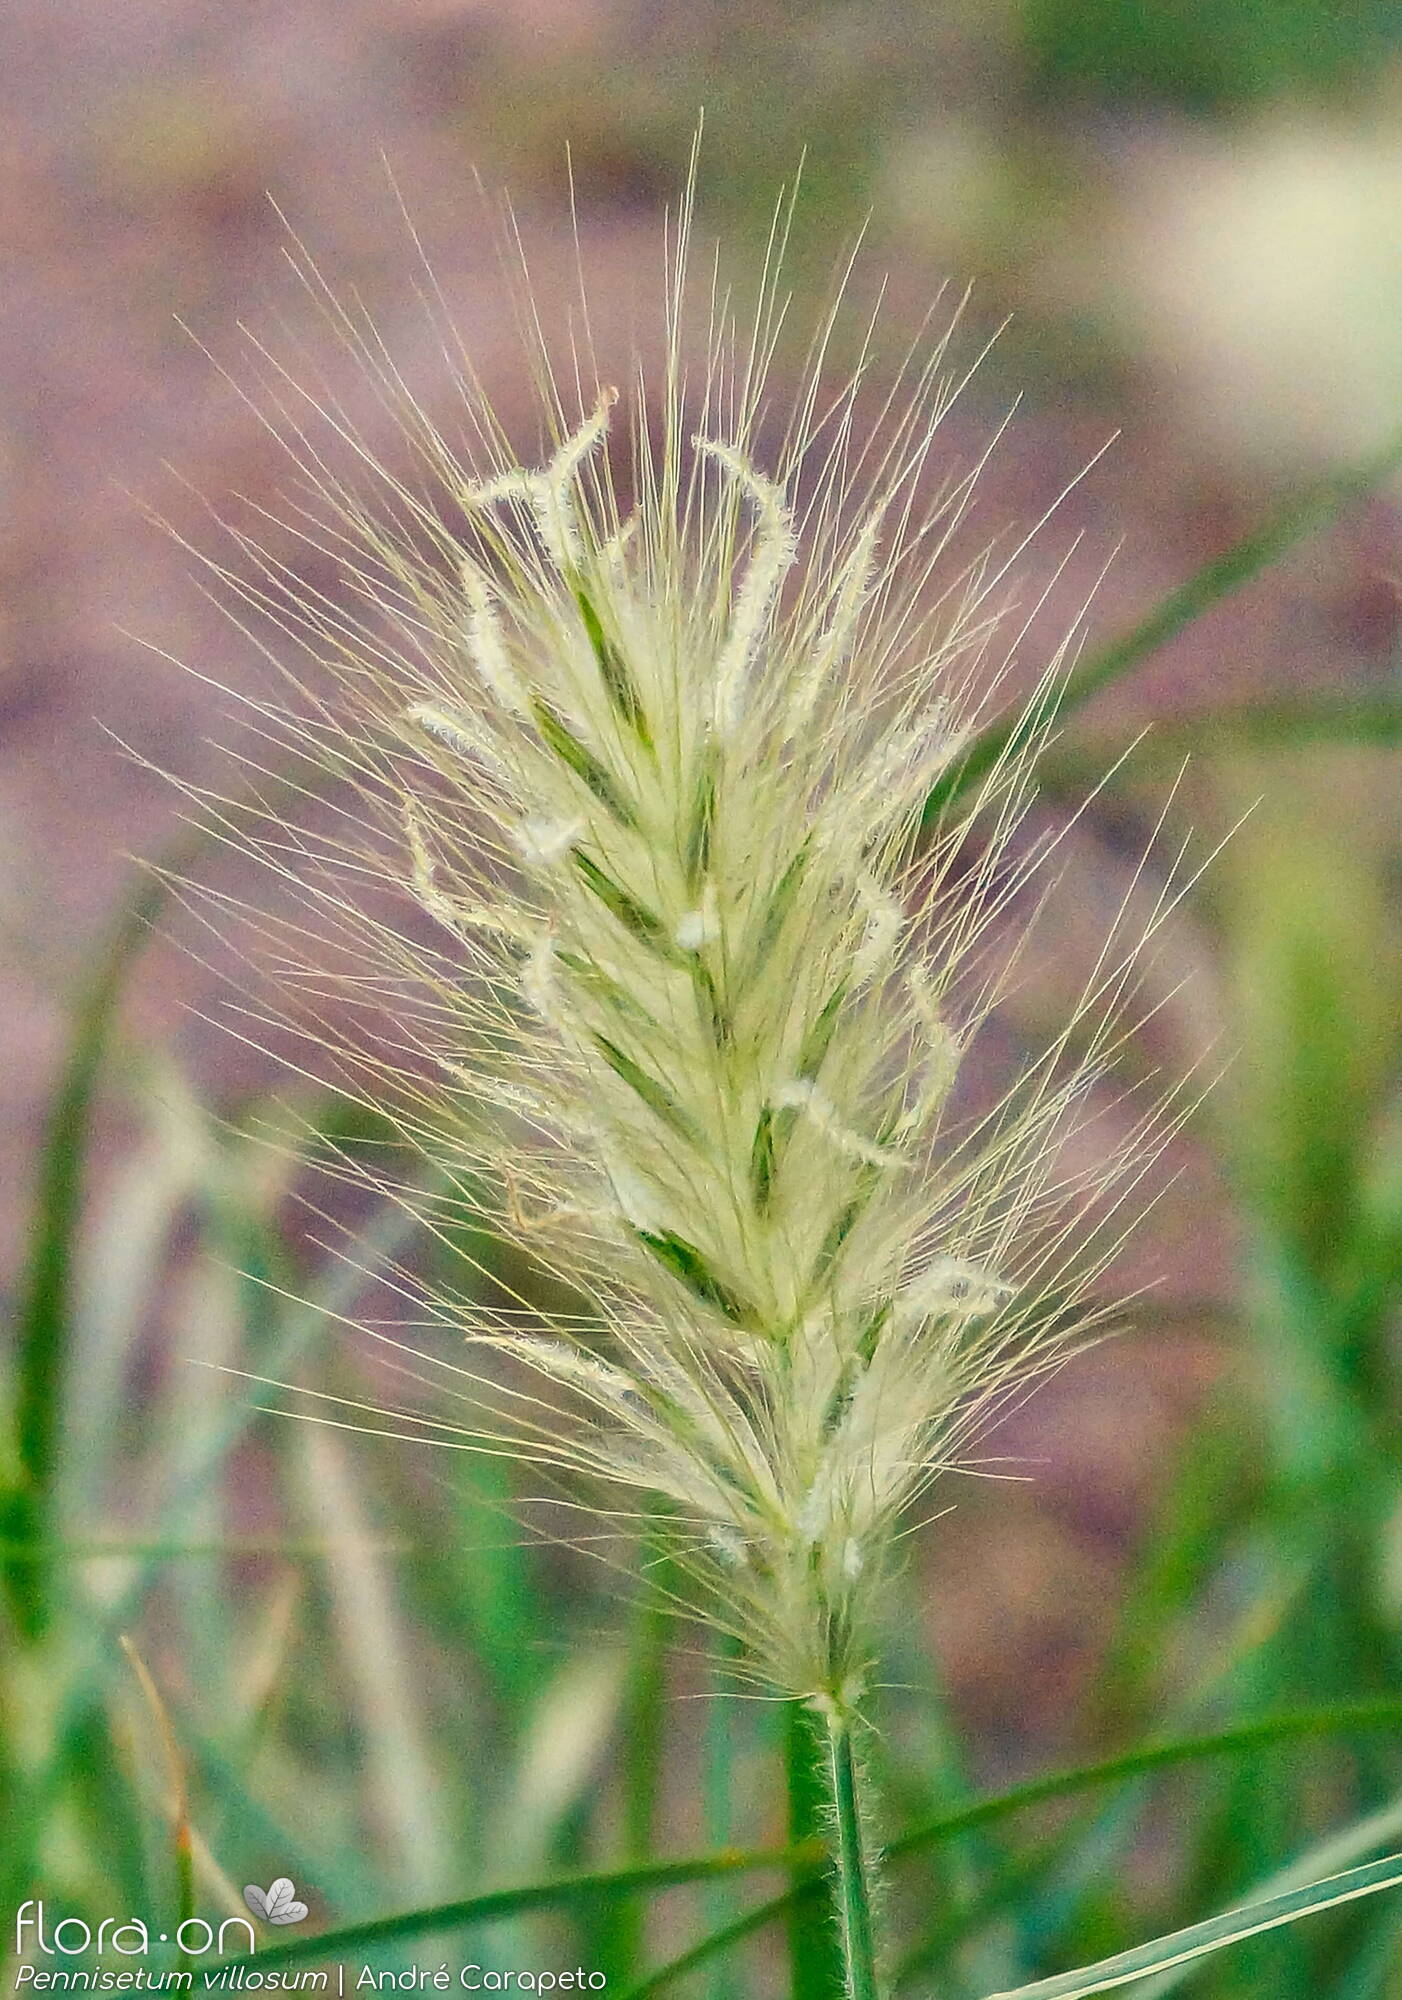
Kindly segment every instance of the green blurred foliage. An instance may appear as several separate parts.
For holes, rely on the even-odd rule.
[[[1376,66],[1402,47],[1402,21],[1390,0],[1234,0],[1211,6],[1195,0],[1023,0],[1019,35],[1036,95],[1057,103],[1067,91],[1107,102],[1178,108],[1192,112],[1238,111],[1278,98],[1333,95],[1366,86]]]

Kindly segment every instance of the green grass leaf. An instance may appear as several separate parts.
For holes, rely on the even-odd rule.
[[[73,1316],[74,1261],[84,1194],[84,1158],[93,1103],[128,970],[142,948],[165,891],[158,881],[144,882],[115,927],[80,1002],[41,1149],[33,1228],[15,1333],[15,1481],[0,1503],[0,1534],[26,1544],[42,1544],[56,1532],[52,1502],[58,1464],[67,1356]],[[44,1561],[2,1565],[5,1587],[20,1630],[33,1640],[49,1624],[52,1572]]]
[[[188,1520],[191,1508],[257,1415],[257,1405],[241,1397],[222,1412],[163,1501],[139,1557],[116,1596],[99,1607],[79,1627],[64,1657],[65,1681],[50,1733],[51,1751],[40,1768],[24,1773],[0,1764],[0,1803],[5,1809],[6,1842],[0,1848],[0,1907],[10,1907],[21,1898],[33,1874],[33,1855],[83,1754],[84,1733],[104,1702],[103,1683],[110,1670],[118,1634],[132,1626],[162,1567],[161,1548]],[[334,1258],[326,1275],[304,1302],[289,1306],[265,1286],[256,1288],[271,1305],[268,1346],[259,1358],[270,1379],[284,1379],[317,1338],[351,1308],[373,1272],[389,1267],[419,1226],[412,1212],[392,1201],[361,1231],[354,1263]]]
[[[1157,723],[1140,752],[1161,761],[1195,750],[1207,750],[1214,754],[1332,745],[1395,748],[1402,744],[1402,694],[1394,687],[1360,687],[1345,693],[1306,693],[1283,699],[1229,704]]]
[[[479,1925],[539,1910],[580,1911],[617,1899],[760,1869],[787,1869],[805,1858],[788,1850],[745,1851],[735,1849],[688,1859],[654,1862],[630,1868],[569,1875],[516,1888],[503,1889],[429,1908],[354,1924],[317,1936],[271,1944],[256,1954],[221,1962],[211,1972],[226,1966],[264,1970],[274,1965],[314,1962],[410,1938]]]
[[[1259,1934],[1362,1897],[1402,1885],[1402,1855],[1395,1854],[1369,1864],[1166,1935],[1092,1965],[990,1996],[988,2000],[1079,2000],[1153,1974],[1160,1973]]]

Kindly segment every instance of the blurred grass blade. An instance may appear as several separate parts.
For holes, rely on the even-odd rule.
[[[1207,1582],[1250,1516],[1254,1497],[1241,1476],[1240,1442],[1225,1423],[1214,1418],[1190,1430],[1152,1518],[1136,1570],[1129,1579],[1088,1705],[1103,1738],[1126,1740],[1152,1728],[1163,1707],[1164,1638],[1199,1600]]]
[[[1103,1814],[1094,1808],[1082,1811],[1076,1824],[1043,1840],[990,1875],[979,1891],[949,1905],[932,1898],[938,1917],[925,1934],[899,1957],[893,1984],[903,1989],[917,1979],[931,1979],[941,1973],[954,1951],[972,1937],[1014,1914],[1023,1924],[1029,1923],[1034,1891],[1048,1874],[1083,1842],[1084,1833],[1097,1831]],[[1104,1869],[1104,1842],[1098,1842],[1096,1856],[1097,1870]],[[1125,1831],[1132,1834],[1135,1822],[1131,1820]],[[1044,1928],[1043,1922],[1035,1922],[1038,1932]]]
[[[1380,1848],[1391,1848],[1402,1834],[1402,1801],[1394,1798],[1385,1808],[1334,1833],[1302,1852],[1286,1867],[1252,1883],[1246,1893],[1257,1906],[1264,1900],[1311,1889],[1360,1863],[1362,1858]],[[1174,1993],[1194,1974],[1195,1961],[1187,1960],[1164,1969],[1140,1988],[1135,2000],[1163,2000],[1163,1996]],[[1249,1973],[1245,1980],[1237,1983],[1234,1990],[1254,1995],[1257,1991],[1279,1989],[1266,1987]],[[1234,1971],[1240,1968],[1244,1953],[1229,1961]],[[1233,1907],[1244,1907],[1240,1894]]]
[[[120,1645],[134,1673],[159,1738],[169,1786],[168,1815],[170,1819],[177,1931],[194,1915],[194,1869],[191,1836],[189,1790],[186,1762],[170,1713],[156,1681],[134,1641],[126,1634],[121,1634]],[[183,1967],[188,1962],[182,1946],[179,1962]]]
[[[415,1594],[426,1629],[447,1644],[471,1649],[510,1742],[525,1726],[548,1679],[546,1664],[550,1656],[541,1635],[556,1637],[552,1622],[559,1617],[547,1608],[536,1554],[510,1514],[514,1486],[509,1462],[489,1455],[467,1453],[443,1505],[422,1521],[421,1535],[430,1538],[424,1561],[413,1565],[405,1584]],[[387,1474],[399,1479],[398,1459]],[[406,1485],[402,1506],[412,1499]]]
[[[611,1645],[576,1644],[548,1676],[525,1715],[512,1764],[502,1773],[500,1793],[493,1793],[490,1840],[484,1851],[501,1871],[526,1875],[561,1862],[556,1846],[564,1829],[591,1805],[618,1737],[631,1663],[625,1654]]]
[[[1229,1912],[1071,1972],[992,1996],[988,2000],[1079,2000],[1183,1964],[1259,1934],[1356,1899],[1402,1885],[1402,1855],[1395,1854],[1317,1883]]]
[[[53,1517],[69,1345],[74,1324],[77,1252],[84,1193],[84,1158],[95,1096],[125,984],[176,881],[219,836],[217,826],[197,826],[174,841],[160,864],[152,866],[117,917],[79,1001],[39,1155],[34,1214],[13,1339],[16,1361],[13,1439],[0,1438],[0,1541],[16,1541],[41,1550],[59,1527]],[[21,1634],[36,1639],[47,1626],[52,1578],[47,1563],[30,1559],[13,1566],[0,1557],[0,1589],[9,1601]],[[274,789],[292,798],[304,789],[295,773],[274,780]]]
[[[1240,1755],[1279,1743],[1313,1737],[1346,1736],[1353,1731],[1402,1727],[1402,1697],[1383,1697],[1277,1714],[1209,1734],[1146,1747],[1101,1762],[1050,1775],[947,1813],[912,1829],[887,1844],[886,1857],[893,1860],[939,1840],[1047,1802],[1150,1773],[1216,1757]]]
[[[213,1812],[221,1848],[228,1853],[263,1851],[277,1854],[288,1872],[305,1881],[314,1881],[327,1902],[370,1888],[369,1880],[352,1882],[327,1872],[332,1863],[324,1842],[319,1852],[302,1845],[302,1834],[292,1832],[246,1784],[241,1773],[213,1741],[200,1735],[185,1715],[180,1716],[181,1738],[200,1786]]]
[[[1394,748],[1402,744],[1402,689],[1394,687],[1360,688],[1345,695],[1304,693],[1287,699],[1238,704],[1187,715],[1155,727],[1144,748],[1155,757],[1177,757],[1193,747],[1207,745],[1211,750],[1284,749],[1329,744]]]
[[[0,1504],[0,1534],[41,1546],[56,1532],[52,1509],[73,1301],[76,1246],[83,1200],[84,1158],[93,1101],[127,972],[142,947],[163,895],[161,884],[149,880],[131,901],[114,930],[79,1005],[41,1149],[33,1228],[15,1335],[15,1484]],[[53,1574],[46,1563],[3,1564],[6,1592],[21,1631],[33,1640],[48,1624]]]
[[[756,1870],[789,1868],[805,1857],[783,1849],[751,1851],[736,1850],[624,1869],[566,1876],[517,1888],[504,1889],[418,1911],[358,1923],[320,1935],[271,1944],[255,1954],[211,1966],[210,1973],[234,1967],[264,1970],[271,1966],[313,1961],[453,1929],[466,1928],[537,1910],[583,1910],[606,1901]]]
[[[94,1712],[88,1717],[73,1759],[74,1780],[69,1796],[80,1838],[107,1857],[113,1889],[123,1897],[122,1907],[137,1910],[158,1907],[163,1888],[152,1880],[144,1840],[136,1835],[147,1817],[136,1773],[132,1769],[132,1744],[125,1730],[119,1738],[111,1713]],[[124,1830],[130,1837],[111,1838],[114,1830]],[[0,1810],[0,1825],[19,1824],[5,1819]]]
[[[1402,464],[1402,440],[1392,440],[1383,450],[1291,497],[1267,521],[1207,563],[1165,597],[1126,633],[1085,657],[1069,676],[1055,708],[1061,716],[1080,706],[1132,670],[1221,601],[1263,572],[1316,530],[1326,526],[1354,502],[1366,496]],[[926,823],[988,776],[1001,760],[1031,742],[1045,724],[1040,711],[984,728],[960,760],[931,789],[923,815]]]
[[[346,1691],[362,1741],[367,1802],[393,1870],[389,1886],[414,1899],[446,1887],[440,1871],[451,1844],[435,1774],[435,1761],[420,1708],[413,1655],[381,1557],[375,1549],[375,1531],[337,1433],[311,1425],[295,1428],[296,1450],[285,1452],[284,1465],[299,1491],[299,1511],[329,1543],[322,1577],[331,1626],[344,1671]]]
[[[1334,1989],[1332,2000],[1377,2000],[1377,1996],[1396,1990],[1395,1971],[1401,1939],[1395,1911],[1385,1908],[1379,1914],[1378,1920],[1369,1925],[1362,1944]],[[1390,1970],[1394,1971],[1394,1982],[1389,1988],[1388,1975]]]
[[[259,1412],[256,1403],[235,1398],[205,1435],[200,1453],[163,1500],[141,1558],[117,1594],[75,1632],[66,1662],[67,1676],[62,1700],[51,1733],[52,1750],[41,1770],[24,1776],[0,1766],[6,1838],[0,1849],[0,1907],[12,1907],[32,1877],[37,1843],[53,1812],[84,1738],[83,1733],[102,1701],[101,1686],[118,1633],[134,1620],[161,1567],[160,1549],[165,1538],[177,1533],[190,1508]],[[323,1285],[293,1309],[283,1310],[274,1293],[262,1293],[279,1307],[270,1314],[270,1348],[264,1364],[270,1376],[285,1377],[323,1330],[349,1310],[372,1273],[390,1265],[419,1225],[407,1206],[392,1202],[358,1234],[355,1261],[333,1259]]]

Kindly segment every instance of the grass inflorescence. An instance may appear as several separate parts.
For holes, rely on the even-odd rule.
[[[332,1004],[302,1021],[413,1148],[510,1194],[494,1224],[588,1303],[554,1321],[478,1305],[462,1330],[483,1364],[475,1423],[523,1456],[606,1480],[624,1508],[663,1508],[681,1600],[733,1634],[759,1680],[848,1718],[862,1700],[902,1517],[991,1407],[1061,1355],[1086,1329],[1084,1221],[1132,1160],[1119,1148],[1070,1174],[1063,1156],[1133,962],[1109,947],[1048,1058],[995,1101],[959,1103],[965,1052],[998,988],[985,948],[1003,909],[1023,894],[1038,856],[1015,838],[1061,663],[1040,677],[1030,733],[934,831],[921,827],[929,792],[965,748],[991,643],[996,577],[947,554],[969,497],[967,481],[931,493],[935,443],[950,391],[940,352],[914,365],[874,422],[862,416],[861,373],[825,388],[826,325],[789,430],[766,454],[763,403],[774,288],[748,341],[714,311],[702,380],[692,389],[684,361],[685,249],[674,259],[661,417],[643,382],[626,425],[617,391],[599,387],[573,419],[544,369],[546,449],[533,467],[516,462],[484,404],[471,406],[476,449],[460,459],[409,403],[402,414],[433,498],[375,466],[379,503],[337,481],[295,431],[349,589],[329,600],[286,592],[274,563],[237,586],[333,670],[275,725],[334,779],[326,816],[297,831],[244,813],[236,831],[297,890],[334,962],[315,965]],[[502,1386],[500,1356],[536,1380]],[[347,1035],[353,998],[368,1026]]]

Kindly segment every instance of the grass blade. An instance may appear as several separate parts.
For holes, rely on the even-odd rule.
[[[1378,1861],[1180,1930],[1092,1965],[996,1995],[988,2000],[1077,2000],[1183,1964],[1269,1930],[1374,1893],[1402,1885],[1402,1855],[1393,1854]]]
[[[271,1944],[255,1954],[222,1962],[210,1972],[236,1967],[266,1969],[271,1966],[316,1961],[406,1939],[477,1925],[544,1909],[578,1911],[617,1899],[761,1869],[784,1869],[805,1858],[786,1849],[757,1851],[733,1850],[687,1859],[651,1863],[638,1867],[565,1876],[516,1888],[503,1889],[429,1908],[354,1924],[319,1936]]]
[[[68,1661],[67,1682],[52,1731],[53,1750],[40,1770],[26,1775],[0,1766],[7,1840],[0,1852],[0,1908],[18,1902],[31,1875],[36,1844],[69,1775],[84,1729],[103,1700],[101,1687],[119,1633],[134,1621],[161,1567],[160,1551],[166,1538],[177,1533],[191,1506],[257,1415],[258,1405],[241,1398],[219,1417],[203,1442],[198,1458],[185,1469],[161,1506],[135,1572],[112,1601],[103,1605],[80,1629]],[[323,1288],[293,1311],[270,1313],[270,1346],[264,1365],[271,1378],[285,1377],[324,1329],[352,1305],[372,1271],[388,1267],[417,1228],[416,1219],[399,1204],[392,1204],[359,1235],[355,1263],[335,1261]]]
[[[1386,1807],[1327,1836],[1298,1855],[1288,1866],[1250,1884],[1235,1900],[1233,1908],[1308,1889],[1361,1863],[1361,1858],[1380,1848],[1391,1848],[1402,1832],[1402,1802],[1394,1798]],[[1162,2000],[1194,1976],[1192,1959],[1170,1966],[1149,1979],[1140,1990],[1137,2000]],[[1265,1988],[1248,1978],[1234,1984],[1233,1991],[1252,1997]],[[1239,1969],[1242,1954],[1230,1961],[1232,1971]],[[1308,1988],[1312,1993],[1319,1987],[1317,1976]],[[1303,1983],[1297,1980],[1295,1990]]]
[[[81,1001],[41,1150],[34,1226],[15,1335],[18,1360],[15,1410],[16,1482],[0,1506],[0,1531],[6,1538],[41,1545],[55,1532],[52,1511],[73,1300],[75,1252],[83,1199],[84,1156],[93,1101],[127,971],[143,945],[164,893],[160,884],[150,880],[131,901],[112,934]],[[32,1640],[48,1627],[53,1574],[46,1563],[3,1564],[5,1587],[20,1630]]]
[[[362,1742],[367,1796],[384,1846],[388,1848],[400,1893],[417,1898],[448,1886],[440,1872],[441,1857],[449,1851],[449,1829],[442,1815],[433,1754],[418,1703],[412,1651],[382,1559],[374,1549],[374,1525],[336,1433],[316,1426],[298,1427],[298,1451],[286,1454],[285,1463],[296,1489],[298,1510],[331,1545],[321,1574],[331,1632],[340,1658],[348,1698]]]
[[[910,1830],[886,1845],[886,1859],[893,1860],[930,1844],[1046,1802],[1153,1772],[1220,1756],[1240,1755],[1277,1743],[1331,1735],[1345,1736],[1355,1729],[1402,1728],[1402,1697],[1384,1697],[1269,1716],[1204,1736],[1145,1747],[1102,1762],[1052,1774],[958,1809]]]

